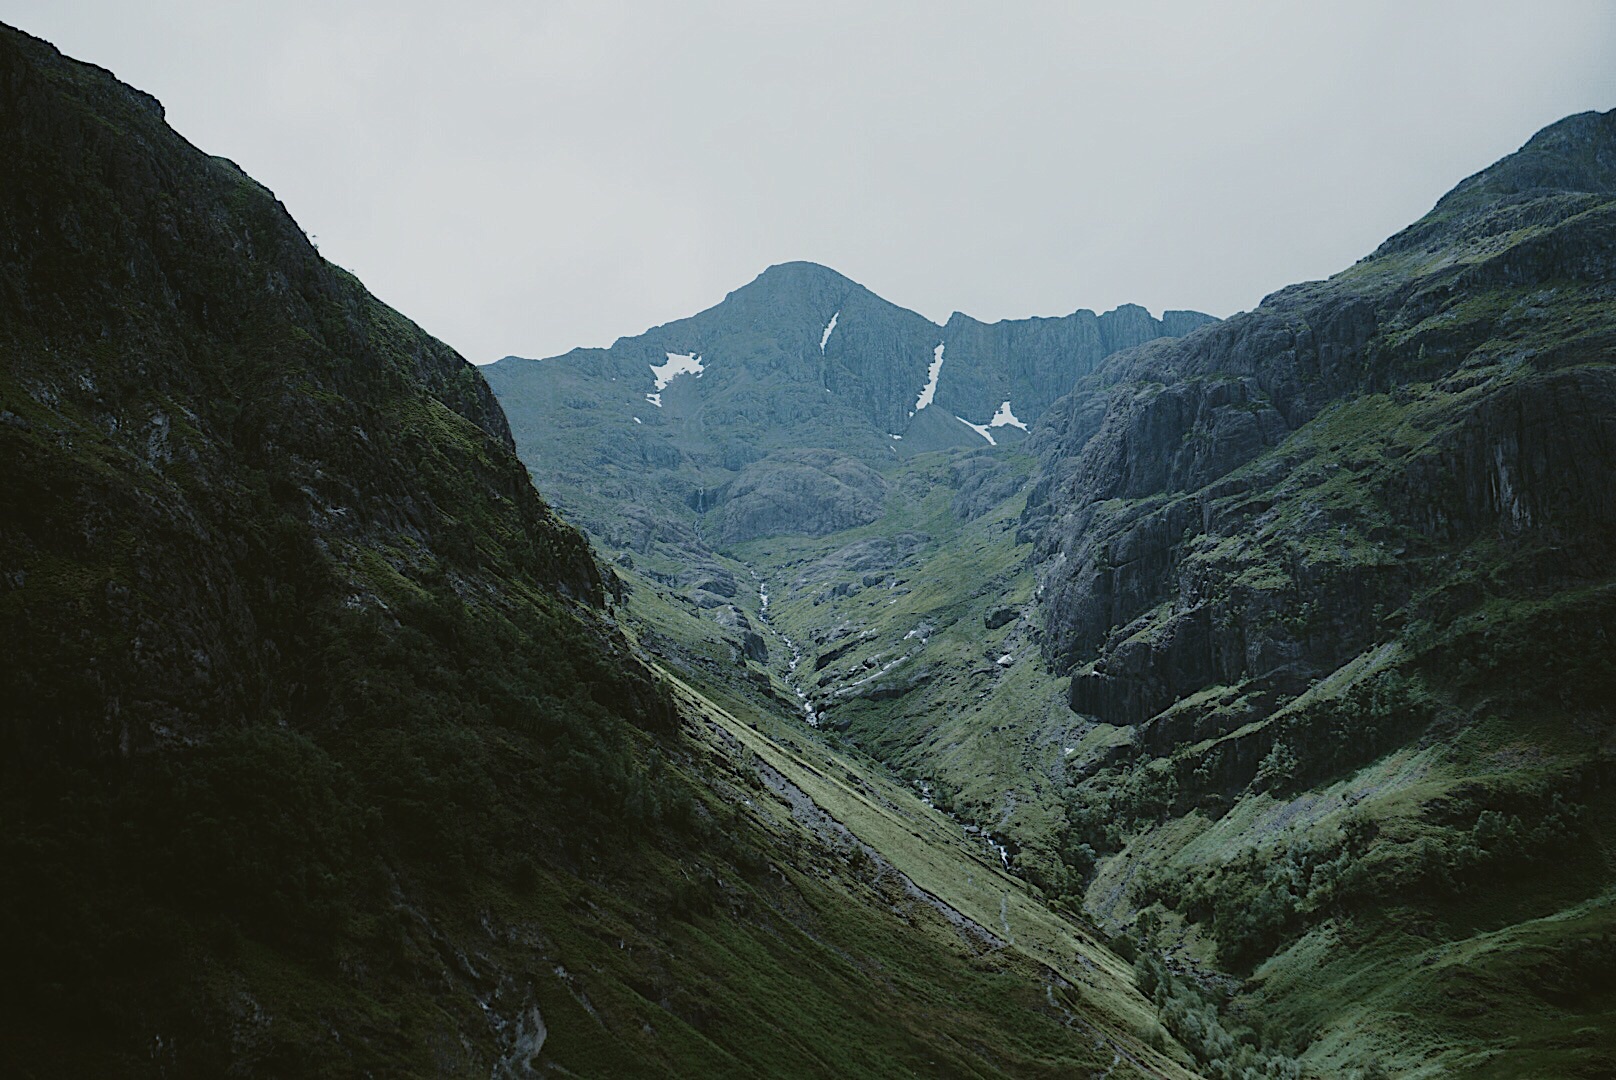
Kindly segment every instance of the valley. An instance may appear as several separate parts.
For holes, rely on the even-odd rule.
[[[1189,1054],[1156,1026],[1130,972],[1080,920],[1052,912],[922,803],[863,763],[801,739],[800,710],[781,723],[773,696],[673,668],[646,644],[653,620],[622,619],[621,584],[527,481],[503,413],[477,370],[322,257],[274,195],[227,160],[205,155],[170,130],[157,100],[12,28],[0,26],[0,454],[4,454],[0,626],[9,661],[0,672],[0,962],[6,1006],[0,1026],[7,1075],[592,1076],[1193,1075]]]
[[[1209,1076],[1242,1075],[1221,1024],[1245,1030],[1244,1045],[1318,1075],[1599,1075],[1610,1066],[1612,899],[1612,623],[1613,459],[1612,114],[1568,118],[1446,196],[1429,215],[1335,278],[1285,289],[1223,324],[1199,318],[1089,360],[1041,321],[971,328],[994,346],[954,344],[963,316],[942,328],[842,299],[854,286],[822,267],[777,266],[706,313],[596,352],[487,368],[534,479],[583,525],[625,589],[618,611],[663,662],[741,691],[789,725],[949,813],[957,835],[1053,907],[1080,914],[1127,953],[1161,1020]],[[700,357],[703,370],[660,387],[659,416],[621,436],[595,370],[635,386],[664,347]],[[824,348],[842,334],[863,382],[856,402],[839,407]],[[806,410],[788,390],[731,388],[762,364],[832,401]],[[1043,398],[1021,386],[1042,369],[1057,368],[1072,392]],[[865,347],[861,319],[922,331],[867,333],[899,350]]]
[[[597,349],[475,367],[325,258],[270,189],[176,134],[157,99],[16,29],[0,29],[0,633],[0,929],[3,1061],[13,1076],[887,1076],[1233,1078],[1611,1076],[1616,1067],[1616,112],[1570,115],[1445,195],[1429,213],[1332,278],[1287,286],[1230,319],[1137,307],[986,323],[959,312],[934,323],[813,262],[775,264],[707,310]]]

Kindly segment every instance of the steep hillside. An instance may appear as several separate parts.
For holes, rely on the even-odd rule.
[[[1188,1075],[1184,1052],[1156,1026],[1128,971],[1077,921],[1052,914],[1012,878],[966,889],[974,856],[922,803],[847,798],[863,764],[806,757],[770,733],[773,720],[657,672],[613,622],[614,578],[601,576],[580,535],[549,512],[518,463],[503,416],[477,371],[320,258],[276,199],[229,162],[203,155],[166,127],[158,102],[10,27],[0,27],[0,496],[0,635],[8,654],[0,679],[0,965],[6,973],[0,1034],[8,1076],[567,1075],[594,1076]],[[1018,944],[982,925],[995,908],[1062,950]]]
[[[1320,1061],[1348,1063],[1367,1040],[1402,1069],[1497,1069],[1501,1075],[1610,1068],[1610,989],[1612,784],[1616,530],[1616,113],[1575,115],[1539,133],[1518,153],[1459,185],[1429,215],[1335,278],[1285,289],[1224,325],[1113,357],[1054,413],[1036,441],[1040,459],[1021,533],[1035,543],[1045,654],[1070,681],[1071,709],[1099,729],[1126,731],[1120,762],[1093,757],[1073,791],[1069,825],[1102,860],[1087,897],[1091,910],[1120,921],[1142,907],[1189,928],[1189,950],[1255,976],[1257,992],[1291,1022],[1321,1028]],[[1363,1000],[1321,1000],[1315,987],[1380,971]]]

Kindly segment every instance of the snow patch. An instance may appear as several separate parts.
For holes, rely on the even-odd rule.
[[[693,374],[700,378],[705,369],[698,354],[676,354],[668,351],[666,363],[659,365],[649,365],[655,379],[655,390],[660,393],[675,377],[685,374]]]
[[[642,424],[643,422],[639,416],[635,416],[631,419],[637,424]]]
[[[898,434],[889,434],[889,438],[893,440],[901,440],[902,436]]]
[[[1010,400],[1005,400],[1001,405],[987,426],[991,427],[1012,426],[1020,429],[1024,432],[1028,430],[1027,426],[1016,417],[1011,408]]]
[[[839,311],[837,311],[826,326],[823,331],[819,346],[822,354],[824,354],[827,343],[839,320]]]
[[[649,393],[645,395],[647,401],[659,408],[662,408],[661,393]]]
[[[918,412],[932,404],[936,391],[941,369],[943,364],[945,344],[941,342],[935,347],[933,361],[928,367],[927,382],[918,396],[914,411]]]
[[[997,445],[996,441],[990,432],[989,425],[980,425],[974,424],[962,417],[955,416],[955,419],[975,431],[980,435],[991,445]]]
[[[975,424],[959,416],[954,417],[979,434],[991,445],[998,445],[991,432],[991,428],[1011,426],[1026,432],[1028,427],[1014,415],[1009,401],[1005,399],[987,424],[981,425]]]

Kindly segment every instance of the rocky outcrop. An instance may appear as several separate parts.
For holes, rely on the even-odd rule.
[[[740,609],[732,605],[727,605],[714,610],[713,621],[722,628],[734,635],[738,642],[738,650],[744,657],[757,663],[766,663],[768,659],[767,645],[762,635],[758,633],[745,613]]]
[[[906,531],[890,536],[874,536],[845,545],[803,567],[791,583],[793,592],[807,592],[857,581],[864,584],[878,584],[904,568],[913,566],[918,556],[933,539],[925,533]]]
[[[1007,465],[999,456],[990,451],[978,451],[972,454],[960,456],[950,463],[951,476],[956,490],[952,505],[955,514],[962,520],[973,520],[997,506],[1016,492],[1025,481],[1024,473]]]
[[[1041,457],[1021,531],[1037,541],[1047,648],[1054,663],[1073,671],[1073,709],[1119,723],[1140,724],[1206,687],[1245,684],[1292,695],[1393,632],[1387,617],[1448,580],[1456,554],[1477,543],[1501,544],[1497,586],[1517,590],[1597,578],[1611,571],[1616,507],[1607,477],[1616,473],[1616,383],[1603,359],[1616,341],[1611,309],[1616,206],[1609,201],[1616,166],[1616,114],[1572,118],[1536,137],[1520,155],[1461,185],[1424,220],[1342,275],[1275,293],[1257,309],[1180,340],[1158,341],[1114,357],[1051,412],[1035,439]],[[1573,164],[1554,165],[1555,147],[1580,145]]]
[[[998,629],[1014,621],[1019,615],[1015,608],[1001,606],[989,610],[984,617],[984,625],[986,629],[992,630]]]
[[[764,536],[787,534],[824,535],[873,521],[882,513],[887,485],[878,473],[854,459],[833,452],[809,450],[777,453],[744,469],[713,511],[715,538],[728,545]]]

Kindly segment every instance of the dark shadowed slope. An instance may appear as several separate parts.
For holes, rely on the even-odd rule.
[[[689,688],[673,693],[613,625],[607,588],[580,535],[549,512],[516,459],[503,416],[477,371],[320,258],[275,198],[228,162],[206,157],[166,128],[156,101],[18,31],[0,26],[0,638],[7,655],[0,677],[0,1057],[9,1076],[442,1075],[720,1076],[1063,1075],[1115,1065],[1136,1075],[1186,1076],[1180,1064],[1137,1039],[1147,1008],[1122,965],[1083,937],[1084,979],[1067,980],[927,892],[820,809],[789,776],[813,782],[786,748]],[[942,865],[969,857],[936,838],[921,848]]]

